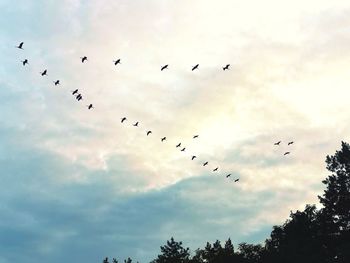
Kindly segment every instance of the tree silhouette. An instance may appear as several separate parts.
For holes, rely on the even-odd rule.
[[[160,247],[161,249],[162,254],[158,255],[158,258],[152,261],[154,263],[185,263],[189,262],[190,256],[189,248],[185,248],[182,246],[182,242],[176,242],[172,236],[169,242],[168,240],[166,245]]]
[[[345,262],[350,262],[350,145],[342,141],[341,150],[336,152],[333,156],[327,156],[326,160],[327,168],[332,174],[322,182],[326,185],[326,190],[324,191],[323,196],[319,196],[320,203],[325,207],[322,210],[322,227],[324,235],[324,239],[326,248],[331,251],[338,262],[344,261]]]
[[[261,262],[262,256],[264,250],[262,246],[260,245],[255,245],[244,243],[240,243],[238,247],[239,252],[238,253],[243,259],[244,262],[254,263],[258,263]]]

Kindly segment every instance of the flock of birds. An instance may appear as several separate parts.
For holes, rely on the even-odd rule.
[[[79,101],[83,100],[82,94],[78,92],[80,91],[77,89],[71,92],[72,95],[75,96],[76,100]],[[186,147],[183,146],[181,142],[180,142],[174,147],[176,148],[180,148],[180,152],[185,152],[186,148]],[[82,56],[84,57],[80,57],[81,61],[81,63],[85,63],[88,59],[87,56]],[[169,64],[167,64],[163,66],[162,65],[160,70],[162,71],[169,68]],[[116,66],[121,63],[121,59],[116,59],[118,60],[113,61],[114,65]],[[15,48],[22,49],[23,49],[24,42],[22,42]],[[225,72],[225,70],[229,70],[230,64],[227,64],[222,68]],[[47,69],[46,69],[42,72],[40,72],[41,76],[47,76]],[[23,66],[29,64],[28,59],[26,59],[22,61]],[[199,68],[199,64],[197,64],[192,67],[192,71],[196,70]],[[86,105],[89,110],[94,109],[93,104],[89,104],[87,105]],[[60,85],[60,80],[56,80],[53,82],[55,86]],[[127,117],[122,117],[121,119],[121,123],[123,123],[127,121]],[[152,134],[152,130],[147,130],[146,132],[146,136],[148,136]],[[164,143],[167,139],[167,137],[163,137],[159,140]],[[207,161],[203,162],[202,161],[202,166],[206,166],[210,163]],[[131,124],[135,127],[139,127],[139,123],[138,121],[133,124]],[[191,160],[194,161],[197,157],[196,155],[191,155]],[[218,172],[219,168],[220,167],[216,167],[211,171],[214,172]],[[226,173],[226,178],[230,178],[232,174],[231,173],[227,174]],[[274,145],[279,146],[281,142],[282,141],[277,141],[279,142],[274,143]],[[194,134],[193,139],[197,139],[200,135],[195,135]],[[294,143],[295,142],[291,141],[289,143],[288,141],[288,146]],[[289,150],[283,154],[286,155],[290,154]],[[241,179],[237,178],[233,182],[237,182]]]

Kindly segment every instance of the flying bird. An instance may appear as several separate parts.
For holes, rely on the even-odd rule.
[[[46,69],[42,72],[39,73],[43,76],[46,75],[47,75],[47,70]]]
[[[163,71],[163,70],[168,68],[168,64],[165,65],[161,67],[161,71]]]
[[[118,60],[112,62],[114,62],[114,65],[121,64],[121,59],[116,59]]]
[[[166,137],[164,137],[162,138],[161,139],[162,142],[166,140]]]
[[[61,81],[57,80],[55,81],[54,82],[55,87],[56,86],[60,84],[60,82]]]
[[[288,145],[290,145],[294,143],[294,141],[290,141],[292,142],[288,142]]]
[[[198,64],[192,67],[192,71],[196,70],[197,68],[198,70],[199,64]]]
[[[122,123],[128,119],[126,117],[122,117],[124,118],[121,118],[121,123]]]
[[[239,178],[238,178],[234,180],[234,182],[238,182],[239,180]]]
[[[28,60],[26,59],[23,61],[22,62],[22,63],[24,67],[27,63],[28,65]]]
[[[139,122],[135,122],[137,123],[133,124],[133,126],[138,127]]]
[[[17,48],[22,49],[23,49],[23,46],[24,42],[21,42],[17,47],[16,45]]]
[[[193,138],[194,139],[199,137],[199,135],[194,135]]]
[[[213,172],[214,172],[218,171],[218,167],[217,166],[214,170],[213,168]]]
[[[72,94],[72,95],[76,95],[74,94],[78,93],[78,89],[77,89],[73,91]]]
[[[181,146],[181,143],[180,143],[176,145],[176,149],[177,148]]]
[[[203,167],[204,166],[208,165],[208,162],[204,162],[206,163],[203,163]]]
[[[227,177],[225,178],[229,178],[231,175],[231,174],[229,174],[225,176]]]
[[[147,136],[153,132],[151,131],[147,131]]]
[[[93,108],[93,105],[91,104],[89,105],[87,105],[87,106],[89,110]]]
[[[197,156],[192,156],[191,160],[194,160],[196,157]]]
[[[290,152],[285,152],[284,155],[286,155],[290,154]]]
[[[228,64],[224,67],[223,68],[224,72],[225,70],[229,70],[230,64]]]
[[[279,142],[274,143],[274,145],[280,145],[281,141],[277,141]]]
[[[85,56],[83,57],[81,57],[81,61],[83,64],[86,60],[87,62],[87,57]]]
[[[183,152],[184,152],[186,148],[184,148],[180,150],[182,151]]]

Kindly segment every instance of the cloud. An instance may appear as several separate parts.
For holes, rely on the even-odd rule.
[[[3,14],[0,21],[7,25],[0,37],[0,51],[2,63],[0,70],[0,140],[1,144],[0,157],[3,190],[0,195],[6,205],[0,208],[3,219],[0,224],[2,248],[0,262],[29,259],[36,261],[98,261],[106,255],[122,257],[133,256],[142,261],[153,258],[166,239],[173,235],[193,248],[203,246],[205,241],[224,240],[230,235],[235,242],[247,241],[258,242],[267,237],[272,225],[282,223],[291,210],[302,209],[305,203],[315,203],[322,188],[321,180],[327,175],[324,164],[325,155],[333,153],[350,132],[347,120],[348,97],[347,50],[349,40],[346,35],[349,6],[348,1],[315,1],[286,3],[279,1],[256,2],[224,1],[214,4],[209,1],[122,1],[65,1],[61,3],[21,1],[16,6],[6,0],[0,3]],[[83,103],[77,103],[70,93],[77,88],[84,95]],[[240,178],[240,184],[233,184],[223,176],[228,173]],[[180,142],[187,147],[185,153],[176,152],[175,145]],[[20,51],[12,47],[21,41],[25,41],[25,49]],[[116,68],[111,61],[120,57],[123,63]],[[22,67],[20,60],[29,58],[30,67]],[[48,78],[42,78],[38,73],[48,68]],[[160,72],[160,65],[169,64],[169,71]],[[198,72],[190,72],[190,67],[199,62]],[[82,65],[79,58],[88,55],[89,62]],[[221,66],[231,63],[231,70],[223,72]],[[85,107],[92,102],[96,108],[89,112]],[[52,81],[60,79],[62,86],[54,87]],[[209,173],[215,166],[219,166],[219,174]],[[122,125],[119,118],[128,116],[128,122]],[[141,122],[139,129],[130,125],[137,121]],[[162,136],[167,136],[167,143],[159,142]],[[285,143],[291,140],[296,141],[290,148]],[[202,166],[203,161],[209,161],[209,169]],[[189,160],[193,153],[198,156],[196,161]],[[153,131],[149,138],[144,135],[149,129]],[[282,139],[280,148],[272,144]],[[195,140],[191,139],[194,134],[201,135]],[[288,149],[290,156],[282,156]]]

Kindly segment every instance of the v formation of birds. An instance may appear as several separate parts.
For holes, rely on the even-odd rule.
[[[78,91],[80,90],[76,89],[70,93],[75,97],[77,101],[83,100],[83,95]],[[180,152],[185,152],[187,147],[181,147],[182,145],[180,141],[174,148],[180,148]],[[41,76],[48,76],[48,70],[46,69],[40,72]],[[87,55],[80,58],[82,64],[88,61]],[[121,59],[119,58],[112,63],[116,66],[121,63]],[[221,68],[224,71],[229,70],[230,64],[227,64]],[[199,68],[199,64],[195,64],[197,65],[192,66],[191,71],[198,70]],[[168,64],[161,66],[160,70],[170,69]],[[21,42],[16,48],[23,50],[24,42]],[[29,64],[28,59],[23,59],[25,60],[21,61],[23,66]],[[86,105],[89,111],[94,108],[93,104],[89,103],[91,104]],[[127,117],[121,117],[121,123],[127,122]],[[146,130],[146,137],[152,134],[152,130]],[[159,139],[161,142],[165,142],[168,138],[165,136]],[[60,85],[60,80],[53,81],[55,86]],[[139,121],[138,121],[131,125],[135,127],[139,127]],[[206,166],[210,163],[207,161],[202,162],[202,166]],[[190,160],[194,161],[197,157],[196,155],[192,155]],[[218,172],[219,167],[215,167],[211,172]],[[277,141],[279,142],[274,143],[275,146],[279,146],[282,141]],[[199,135],[193,135],[193,139],[199,138]],[[289,146],[295,142],[291,141],[286,144]],[[226,174],[226,178],[230,178],[232,174]],[[284,154],[284,156],[291,153],[287,150]],[[232,181],[237,182],[241,179],[237,178]]]

